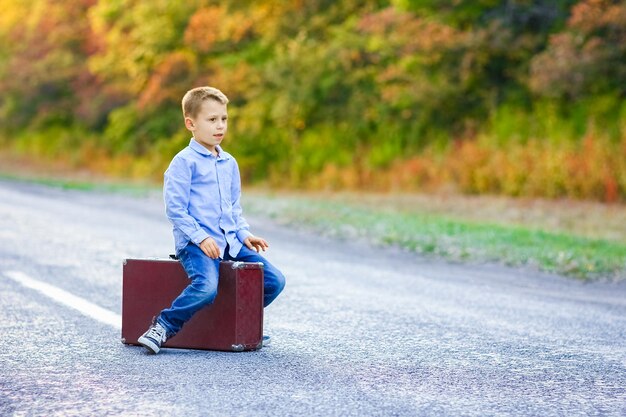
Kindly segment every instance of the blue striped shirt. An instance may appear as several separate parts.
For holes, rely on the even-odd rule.
[[[237,255],[245,238],[252,235],[249,231],[249,225],[243,217],[240,202],[241,186],[239,169],[235,158],[217,146],[218,156],[214,155],[203,146],[192,138],[189,145],[174,157],[164,175],[164,184],[163,191],[167,217],[172,224],[176,251],[180,251],[191,241],[198,245],[208,237],[212,237],[218,244],[222,259],[227,243],[231,257]]]

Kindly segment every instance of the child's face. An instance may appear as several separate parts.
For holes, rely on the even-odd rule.
[[[210,151],[215,154],[216,146],[220,144],[226,135],[227,129],[227,120],[228,118],[226,105],[212,99],[209,99],[204,101],[196,117],[185,117],[185,124],[188,130],[192,131],[195,140],[204,146]]]

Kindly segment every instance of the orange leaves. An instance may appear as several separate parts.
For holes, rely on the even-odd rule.
[[[190,19],[184,35],[185,43],[199,52],[204,53],[210,52],[218,43],[223,42],[237,44],[253,34],[253,20],[245,14],[241,12],[230,12],[223,6],[215,6],[198,9]]]
[[[205,79],[201,79],[199,83],[224,86],[223,90],[228,96],[230,101],[235,105],[245,99],[249,90],[253,86],[258,85],[259,81],[259,75],[256,69],[244,61],[240,61],[232,67],[228,67],[216,66],[210,75]]]
[[[211,7],[198,10],[191,18],[184,35],[184,39],[186,43],[201,52],[208,52],[216,41],[220,38],[220,22],[224,12],[223,7]]]
[[[624,58],[626,51],[626,3],[603,0],[583,0],[573,7],[571,16],[567,24],[568,30],[551,36],[547,50],[532,58],[529,85],[533,91],[546,96],[564,96],[574,98],[598,93],[598,86],[604,91],[625,91],[626,79],[626,62]]]
[[[626,184],[622,184],[622,191],[616,179],[620,174],[620,170],[624,168],[620,160],[619,146],[599,138],[591,132],[583,140],[581,146],[570,154],[568,160],[568,193],[577,198],[590,198],[610,202],[616,201],[620,193],[625,198],[626,190]]]
[[[431,53],[438,54],[441,48],[446,48],[450,47],[460,40],[462,34],[450,26],[435,21],[417,17],[409,13],[401,12],[392,7],[362,16],[356,28],[363,33],[372,36],[384,38],[385,42],[380,43],[397,49],[399,55],[418,53],[427,54]]]
[[[388,185],[389,189],[396,191],[403,191],[410,190],[415,191],[430,190],[441,187],[446,181],[441,169],[434,156],[427,151],[423,154],[403,161],[397,161],[390,167]]]
[[[584,199],[608,202],[626,201],[626,137],[618,145],[589,133],[579,145],[571,144],[554,145],[542,140],[532,140],[525,144],[511,144],[506,147],[499,147],[475,140],[459,141],[442,154],[427,148],[418,155],[402,160],[396,160],[389,168],[382,170],[373,170],[359,162],[342,168],[330,162],[316,176],[309,176],[302,186],[313,189],[365,189],[371,191],[401,191],[405,192],[450,189],[472,194],[503,194],[511,196]]]
[[[73,88],[82,84],[78,80],[87,77],[86,61],[88,52],[87,39],[93,34],[85,17],[92,1],[72,2],[68,0],[46,1],[41,0],[30,2],[26,9],[21,2],[6,0],[2,3],[4,16],[0,20],[3,26],[0,30],[0,101],[12,104],[2,114],[1,126],[7,128],[12,127],[21,128],[28,124],[44,124],[51,120],[64,120],[75,115],[75,95]]]
[[[531,90],[548,97],[557,97],[564,94],[570,97],[577,96],[584,87],[585,75],[587,64],[579,58],[579,42],[570,33],[560,33],[550,37],[550,50],[534,57],[531,63],[529,83]]]
[[[625,137],[621,146],[588,134],[580,145],[568,144],[554,145],[545,141],[533,140],[525,144],[510,145],[505,148],[497,148],[474,141],[462,143],[446,155],[442,162],[442,172],[450,172],[454,182],[462,192],[532,196],[537,197],[588,199],[612,202],[626,199],[626,165],[623,161],[625,156],[619,149],[626,144]]]
[[[626,8],[623,3],[621,4],[608,0],[586,0],[580,2],[572,8],[571,16],[567,24],[571,28],[577,29],[584,33],[590,33],[599,28],[604,27],[618,26],[622,26],[621,30],[624,31],[623,25],[626,20]]]
[[[178,105],[183,94],[187,91],[194,80],[197,72],[195,58],[193,55],[182,52],[173,52],[164,59],[154,70],[145,88],[140,96],[137,104],[140,109],[148,107],[153,108],[157,107],[165,103],[172,105]]]

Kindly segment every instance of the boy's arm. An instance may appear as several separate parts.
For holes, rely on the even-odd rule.
[[[196,244],[198,245],[209,236],[200,226],[194,218],[189,214],[188,209],[191,185],[191,170],[182,158],[175,158],[166,171],[164,175],[164,186],[163,190],[166,209],[166,214],[169,220],[174,226],[180,230]]]
[[[241,191],[241,182],[239,169],[235,160],[232,176],[231,188],[232,208],[232,212],[236,227],[236,234],[239,241],[245,243],[246,238],[253,237],[252,233],[249,230],[249,225],[242,215],[243,210],[240,203]]]

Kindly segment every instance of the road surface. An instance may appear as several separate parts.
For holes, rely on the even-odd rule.
[[[549,416],[626,416],[626,285],[605,283],[586,284],[569,279],[497,266],[470,266],[427,260],[395,249],[370,247],[364,243],[338,241],[278,226],[264,219],[249,218],[253,231],[271,242],[267,257],[286,274],[288,282],[283,295],[265,311],[265,331],[272,336],[272,345],[257,352],[237,353],[165,349],[157,357],[120,343],[121,277],[124,257],[166,257],[172,250],[172,239],[159,195],[137,196],[60,189],[1,180],[0,185],[0,416]]]

